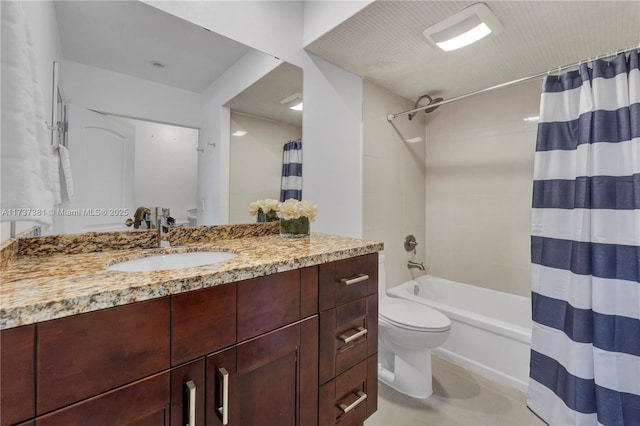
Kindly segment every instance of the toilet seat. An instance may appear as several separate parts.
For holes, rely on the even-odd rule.
[[[451,326],[451,321],[447,316],[435,309],[410,300],[388,297],[384,297],[379,304],[379,317],[385,321],[393,325],[404,329],[425,332],[441,332],[448,331]]]

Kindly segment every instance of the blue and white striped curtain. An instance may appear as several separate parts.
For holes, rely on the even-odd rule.
[[[298,200],[302,200],[302,139],[288,141],[284,146],[283,151],[282,180],[281,185],[280,201],[285,201],[292,198]]]
[[[628,57],[621,53],[612,62],[594,61],[591,67],[583,63],[578,70],[545,79],[541,102],[534,171],[531,249],[532,265],[532,307],[533,325],[528,406],[550,425],[640,425],[640,89],[639,52],[633,50]]]

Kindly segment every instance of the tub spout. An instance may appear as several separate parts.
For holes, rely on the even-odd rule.
[[[425,269],[423,262],[417,263],[419,262],[408,261],[407,267],[410,269],[418,269],[424,271]]]

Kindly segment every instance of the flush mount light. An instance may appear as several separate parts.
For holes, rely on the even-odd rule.
[[[482,3],[478,3],[464,9],[440,22],[426,29],[423,34],[428,41],[433,44],[446,51],[450,51],[463,47],[481,39],[491,33],[498,34],[502,31],[502,24],[486,5]]]
[[[293,110],[299,111],[303,111],[302,93],[297,92],[284,98],[280,100],[280,104],[285,105],[289,105],[288,107]]]
[[[540,117],[538,116],[530,116],[532,117],[527,117],[523,118],[523,121],[528,122],[538,122]]]
[[[238,130],[234,132],[231,134],[234,136],[240,137],[243,136],[248,132],[244,130]]]

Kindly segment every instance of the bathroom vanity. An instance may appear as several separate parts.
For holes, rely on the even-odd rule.
[[[0,350],[2,372],[0,424],[57,425],[91,424],[96,425],[299,425],[360,424],[377,409],[377,252],[383,248],[381,243],[313,233],[309,239],[285,240],[276,235],[277,227],[269,224],[217,227],[198,227],[172,234],[172,243],[182,245],[169,251],[214,250],[231,251],[239,255],[220,264],[165,271],[139,272],[106,271],[106,265],[159,252],[146,246],[146,232],[129,233],[128,237],[117,234],[91,234],[20,240],[3,249]]]

